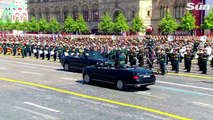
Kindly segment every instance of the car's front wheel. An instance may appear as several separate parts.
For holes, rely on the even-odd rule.
[[[119,90],[126,90],[126,84],[121,80],[117,80],[116,84],[116,88]]]
[[[84,83],[89,84],[91,83],[91,79],[89,75],[87,74],[85,74],[83,78]]]
[[[69,64],[67,63],[64,64],[64,69],[65,71],[69,71],[70,69]]]

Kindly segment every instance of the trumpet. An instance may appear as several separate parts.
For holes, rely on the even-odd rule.
[[[7,55],[13,54],[12,53],[12,48],[8,47],[7,50]]]

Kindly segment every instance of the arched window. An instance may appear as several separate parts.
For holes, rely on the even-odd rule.
[[[50,21],[50,13],[49,8],[45,8],[44,11],[44,18],[48,20],[46,21]]]
[[[93,21],[99,21],[99,13],[98,6],[99,5],[95,4],[92,6],[93,10],[92,8],[92,13]]]
[[[56,21],[60,22],[60,8],[58,7],[57,6],[54,10],[54,17],[58,20]]]
[[[85,21],[89,21],[89,9],[87,5],[83,5],[82,10],[83,17]]]
[[[41,19],[42,17],[42,12],[40,7],[38,10],[37,20]]]
[[[68,17],[70,13],[69,12],[69,7],[68,6],[64,6],[63,9],[63,13],[64,17],[63,21],[65,21],[67,17]]]
[[[35,17],[35,9],[33,8],[31,8],[29,12],[29,19],[31,20],[32,17]],[[16,20],[16,18],[13,19]]]
[[[73,6],[72,11],[73,18],[75,21],[78,17],[79,11],[77,6]]]

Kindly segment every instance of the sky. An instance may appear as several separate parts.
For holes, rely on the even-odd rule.
[[[6,7],[11,3],[15,1],[16,0],[0,0],[0,9],[4,9]]]
[[[211,9],[205,12],[205,15],[208,15],[208,12],[212,10],[213,8],[213,0],[206,0],[206,4],[209,4],[211,7]]]

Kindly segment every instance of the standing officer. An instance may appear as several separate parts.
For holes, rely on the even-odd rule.
[[[144,52],[143,48],[140,48],[138,53],[137,56],[137,57],[139,61],[139,67],[145,66],[144,65]]]
[[[198,56],[198,61],[199,71],[202,71],[202,64],[201,66],[202,63],[203,51],[204,50],[200,48],[197,54]]]
[[[161,73],[161,75],[165,75],[166,67],[166,55],[164,50],[162,49],[159,54],[158,61],[160,65]]]
[[[185,55],[184,54],[185,63],[185,67],[187,71],[185,72],[190,72],[191,70],[191,63],[193,56],[190,50],[191,49],[187,49],[187,51]]]
[[[201,60],[202,74],[206,74],[207,72],[207,63],[209,55],[208,54],[206,49],[205,49],[202,57]]]
[[[173,62],[174,66],[174,69],[176,73],[179,73],[179,67],[180,57],[180,53],[179,55],[178,50],[175,50],[174,57],[174,62],[173,60],[174,64]]]
[[[129,58],[130,64],[131,66],[136,65],[136,60],[137,62],[136,57],[137,57],[136,52],[134,48],[132,48],[129,54]]]
[[[17,46],[14,42],[12,45],[13,51],[13,56],[15,56],[17,51]]]

